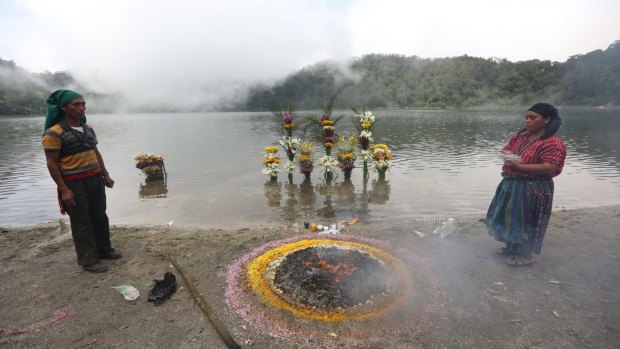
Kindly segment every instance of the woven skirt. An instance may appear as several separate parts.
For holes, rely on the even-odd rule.
[[[496,240],[504,242],[509,246],[519,245],[520,252],[540,254],[544,237],[548,224],[551,212],[554,189],[553,179],[535,179],[519,177],[504,177],[498,186],[494,197],[488,210],[485,222],[489,232]]]

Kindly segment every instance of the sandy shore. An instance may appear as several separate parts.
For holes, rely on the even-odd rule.
[[[114,226],[112,232],[113,245],[125,254],[123,259],[107,262],[110,271],[102,274],[87,273],[77,266],[70,233],[56,222],[33,226],[0,229],[0,346],[19,348],[220,348],[226,347],[203,313],[191,297],[187,287],[167,258],[170,253],[192,278],[195,285],[241,347],[270,348],[315,348],[320,344],[271,336],[245,320],[225,302],[226,267],[253,249],[269,242],[290,237],[294,234],[268,225],[257,225],[236,230]],[[502,258],[495,253],[502,246],[487,235],[480,216],[457,217],[455,233],[443,239],[430,233],[439,224],[430,220],[415,220],[368,225],[360,222],[350,226],[347,235],[377,239],[388,242],[426,261],[430,266],[442,296],[440,306],[433,308],[420,331],[395,335],[386,334],[367,342],[339,343],[342,347],[396,348],[612,348],[620,341],[620,206],[553,212],[541,255],[533,267],[515,268],[502,264]],[[161,279],[167,270],[176,274],[180,289],[164,304],[156,306],[146,300],[154,279]],[[141,297],[134,301],[127,301],[111,287],[130,283],[140,291]],[[414,229],[427,234],[422,238],[415,234]],[[338,327],[345,334],[347,323]]]

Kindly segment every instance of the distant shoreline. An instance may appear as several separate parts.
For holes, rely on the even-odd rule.
[[[420,107],[410,108],[370,108],[375,111],[431,111],[454,110],[526,110],[531,105],[523,105],[519,106],[476,106],[462,107],[452,106],[440,108],[441,107],[432,107],[424,108]],[[198,114],[221,113],[266,113],[271,114],[272,112],[268,110],[227,110],[223,111],[163,111],[159,112],[147,111],[135,111],[99,112],[89,113],[93,115],[128,114],[183,114]],[[573,109],[577,110],[582,109],[609,110],[620,110],[620,105],[611,106],[581,105],[564,105],[558,104],[557,106],[560,110],[565,109]],[[37,115],[7,115],[0,115],[0,118],[27,117],[39,117],[43,118],[45,114]],[[320,108],[310,110],[301,110],[296,112],[303,115],[306,113],[321,113]],[[339,108],[335,108],[334,112],[350,109],[344,107]]]

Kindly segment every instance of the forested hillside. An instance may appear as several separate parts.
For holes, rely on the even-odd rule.
[[[57,89],[67,88],[76,90],[87,96],[89,100],[96,98],[100,101],[106,101],[115,100],[115,96],[107,95],[91,91],[86,87],[78,82],[68,72],[55,72],[31,73],[17,66],[15,62],[4,60],[0,58],[0,115],[44,115],[46,111],[46,106],[45,102],[50,93]],[[104,107],[98,106],[98,111],[105,111],[105,104]]]
[[[0,115],[27,115],[40,114],[44,113],[45,105],[45,100],[52,89],[75,85],[73,78],[65,72],[33,74],[19,67],[12,61],[8,61],[0,59]]]
[[[466,56],[430,59],[413,56],[371,54],[354,60],[346,70],[333,62],[323,62],[303,69],[273,86],[256,86],[251,89],[245,109],[262,110],[289,100],[301,109],[312,109],[318,107],[341,87],[345,86],[335,104],[342,107],[357,106],[399,108],[432,108],[507,105],[525,105],[542,99],[562,105],[620,105],[620,41],[616,41],[605,50],[597,50],[584,55],[573,56],[564,63],[536,60],[513,62],[502,59],[487,59]]]
[[[247,95],[246,99],[225,105],[225,110],[269,110],[290,102],[300,109],[319,109],[325,101],[340,91],[335,107],[365,106],[371,108],[429,108],[526,105],[536,101],[545,100],[559,105],[620,106],[620,40],[610,45],[606,50],[597,50],[584,55],[571,56],[565,63],[535,60],[512,62],[504,59],[463,56],[447,58],[422,58],[414,56],[371,54],[354,59],[347,64],[327,61],[308,66],[272,85],[256,85],[240,95]],[[87,95],[89,99],[95,97],[108,101],[105,105],[112,106],[123,97],[98,94],[81,85],[67,72],[57,72],[31,73],[17,66],[15,62],[0,59],[0,115],[44,115],[45,99],[50,92],[59,88],[75,88]]]

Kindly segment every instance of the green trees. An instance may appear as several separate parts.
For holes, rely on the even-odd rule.
[[[12,61],[7,61],[0,59],[0,115],[17,115],[40,114],[45,105],[44,101],[47,96],[47,90],[44,89],[43,85],[38,79],[19,67]]]
[[[60,72],[52,73],[48,72],[35,74],[29,72],[19,67],[12,61],[0,59],[0,115],[41,115],[45,114],[45,101],[51,91],[57,89],[75,85],[74,79],[68,74],[64,72]]]
[[[12,61],[4,60],[0,58],[0,115],[44,115],[46,112],[46,100],[50,93],[56,89],[69,88],[73,88],[88,95],[88,98],[96,98],[100,101],[112,102],[117,100],[118,96],[109,95],[90,92],[79,84],[69,73],[63,72],[57,72],[31,73],[19,67]],[[98,110],[103,111],[105,107],[98,106]]]
[[[535,60],[516,62],[493,58],[488,59],[466,56],[447,58],[424,59],[416,56],[369,54],[353,60],[345,71],[332,62],[323,62],[303,69],[271,87],[263,86],[256,93],[250,92],[248,102],[239,108],[253,110],[267,110],[274,101],[289,100],[304,108],[317,108],[326,95],[343,85],[343,80],[348,83],[337,101],[339,107],[346,108],[351,105],[364,105],[370,108],[435,108],[503,105],[525,105],[542,100],[565,105],[620,105],[620,41],[616,41],[605,51],[594,51],[582,56],[573,56],[565,63]]]
[[[620,40],[617,40],[604,51],[599,50],[593,51],[585,55],[579,55],[570,57],[564,65],[565,71],[562,81],[562,92],[565,99],[575,104],[596,105],[604,105],[608,104],[615,105],[620,105]]]

